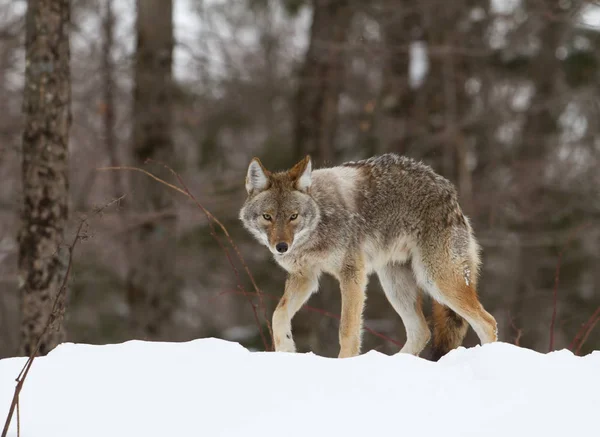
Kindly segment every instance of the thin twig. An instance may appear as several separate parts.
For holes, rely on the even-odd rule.
[[[171,172],[177,179],[179,183],[183,188],[178,187],[156,176],[150,172],[140,168],[127,166],[111,167],[104,167],[96,169],[100,171],[119,170],[138,171],[150,177],[160,183],[184,195],[194,202],[199,209],[204,213],[208,220],[211,231],[211,235],[217,242],[225,254],[234,272],[238,281],[238,287],[247,298],[251,306],[258,329],[266,351],[273,349],[267,340],[262,327],[255,304],[251,300],[248,293],[243,286],[237,269],[231,257],[228,249],[223,245],[216,232],[213,223],[216,223],[222,231],[243,267],[251,282],[259,299],[259,304],[263,311],[263,317],[272,339],[272,329],[266,313],[266,308],[262,299],[262,293],[252,275],[239,249],[231,237],[226,227],[209,211],[204,207],[190,191],[185,184],[179,174],[167,165],[158,161],[150,160],[146,160],[149,162],[155,162],[161,164]]]
[[[591,331],[590,326],[592,329],[594,325],[600,318],[600,308],[599,306],[592,315],[582,326],[574,338],[569,346],[569,350],[573,351],[574,353],[578,354],[584,342],[583,338]]]
[[[52,309],[48,317],[45,325],[38,339],[36,346],[30,355],[27,361],[16,380],[17,384],[3,430],[1,437],[6,437],[15,410],[19,404],[19,395],[23,386],[30,369],[41,345],[44,336],[54,321],[58,314],[60,297],[63,295],[66,289],[72,266],[73,255],[75,247],[82,237],[81,232],[87,220],[83,218],[80,223],[72,243],[68,248],[69,254],[68,262],[66,272],[60,287],[57,292],[53,304]],[[16,421],[19,429],[19,417]]]
[[[590,223],[583,223],[583,224],[572,230],[564,246],[559,253],[555,271],[555,278],[553,290],[553,308],[551,321],[550,328],[550,334],[549,351],[554,351],[555,326],[557,311],[557,303],[558,289],[560,276],[560,272],[562,260],[563,255],[567,247],[570,243],[574,236],[585,227],[589,226]]]
[[[159,178],[153,174],[147,171],[140,168],[127,166],[119,166],[115,167],[105,167],[97,168],[98,171],[122,170],[137,171],[143,173],[152,178],[158,182],[167,186],[170,188],[175,190],[189,197],[188,193],[182,189]]]
[[[514,344],[519,347],[520,347],[520,341],[523,334],[523,329],[517,327],[515,323],[514,319],[510,313],[509,311],[508,317],[509,315],[510,324],[512,329],[516,331],[516,336],[514,340]]]
[[[162,164],[175,176],[188,195],[201,210],[203,211],[207,218],[212,220],[219,225],[228,240],[229,243],[236,253],[237,256],[245,270],[254,288],[259,300],[259,305],[263,311],[263,317],[268,328],[272,339],[273,337],[272,329],[267,314],[266,306],[264,304],[262,293],[255,281],[238,247],[234,242],[225,226],[218,221],[215,216],[208,211],[196,198],[190,191],[182,179],[180,175],[171,168],[165,164]],[[230,262],[238,279],[239,287],[241,291],[245,293],[246,291],[242,285],[237,270],[232,262]],[[273,344],[269,347],[262,332],[262,327],[260,327],[261,336],[263,340],[266,350],[273,349]],[[217,238],[216,234],[213,227],[214,238]],[[256,307],[251,303],[254,311]]]
[[[596,324],[600,321],[600,314],[598,314],[592,321],[589,325],[589,326],[580,342],[578,347],[576,351],[575,352],[576,355],[580,355],[581,351],[581,349],[586,342],[590,334],[594,328]]]
[[[72,268],[74,251],[75,251],[76,244],[86,237],[82,232],[84,225],[87,225],[87,217],[82,216],[74,238],[71,244],[68,248],[69,253],[67,266],[63,280],[57,292],[53,303],[52,308],[45,325],[37,340],[37,344],[16,379],[17,383],[11,404],[1,436],[6,437],[15,409],[17,410],[17,423],[18,433],[20,433],[20,409],[19,396],[27,376],[41,345],[44,336],[56,318],[59,310],[59,301],[61,297],[65,292]],[[103,210],[123,199],[125,195],[115,199],[103,206],[94,209],[94,214],[101,214]]]

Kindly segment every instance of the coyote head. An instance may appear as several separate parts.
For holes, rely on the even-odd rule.
[[[267,246],[272,253],[279,256],[284,254],[293,252],[294,248],[304,243],[315,228],[319,219],[319,210],[317,205],[310,194],[312,179],[312,167],[310,157],[308,156],[288,171],[272,173],[265,169],[258,158],[254,158],[249,166],[246,178],[246,188],[248,196],[240,212],[240,217],[245,228],[249,230],[257,240]]]

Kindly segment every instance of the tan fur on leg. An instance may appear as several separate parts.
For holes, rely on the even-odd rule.
[[[285,291],[273,315],[273,320],[272,324],[274,340],[275,350],[283,352],[295,352],[296,350],[291,331],[291,321],[294,316],[318,287],[318,280],[315,274],[309,273],[295,273],[288,276],[285,287]]]
[[[462,277],[457,276],[436,282],[443,296],[443,303],[460,316],[465,319],[473,328],[483,344],[497,341],[497,325],[495,319],[484,309],[479,300],[473,283],[467,285]]]
[[[357,263],[358,265],[347,267],[340,278],[340,284],[342,299],[342,309],[339,333],[340,345],[340,349],[339,358],[343,358],[355,356],[360,354],[362,328],[362,315],[365,299],[365,291],[367,280],[367,276],[362,263]]]

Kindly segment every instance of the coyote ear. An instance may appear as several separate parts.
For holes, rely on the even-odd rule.
[[[269,184],[269,179],[268,177],[269,173],[264,167],[258,158],[253,158],[248,168],[248,170],[245,183],[248,194],[263,191],[268,188]]]
[[[297,164],[290,170],[290,174],[295,182],[295,186],[297,190],[307,193],[310,189],[312,182],[312,164],[311,159],[308,154],[304,159]]]

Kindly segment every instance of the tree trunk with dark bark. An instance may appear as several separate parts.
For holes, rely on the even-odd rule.
[[[26,21],[26,67],[23,109],[25,117],[22,151],[22,167],[23,201],[19,237],[19,284],[21,299],[21,338],[19,354],[26,355],[32,353],[50,315],[54,299],[64,277],[66,266],[66,250],[61,247],[68,214],[68,145],[71,120],[70,107],[70,57],[69,38],[70,0],[29,0]],[[44,334],[38,354],[44,355],[65,339],[65,332],[62,321],[58,320],[53,329]],[[66,294],[62,293],[60,307],[64,310]]]
[[[296,103],[295,147],[298,158],[309,153],[317,164],[327,163],[331,164],[335,157],[334,143],[337,124],[338,101],[342,87],[344,68],[343,46],[346,41],[352,17],[352,10],[349,0],[313,0],[313,20],[310,35],[310,41],[303,67],[300,74]]]
[[[177,284],[175,272],[176,238],[176,220],[171,192],[164,186],[141,174],[134,174],[132,181],[132,195],[129,203],[137,214],[153,217],[139,226],[132,235],[131,266],[128,282],[128,300],[130,305],[132,326],[135,337],[146,339],[165,339],[177,295]],[[137,44],[134,77],[135,83],[133,109],[133,161],[140,168],[149,159],[166,163],[172,162],[174,155],[172,134],[173,116],[172,106],[173,92],[172,63],[174,39],[172,18],[173,8],[172,0],[137,0]],[[160,164],[154,164],[152,171],[165,178],[172,178]]]
[[[385,83],[382,100],[392,142],[388,149],[429,162],[438,171],[456,184],[463,209],[469,215],[472,211],[472,175],[469,165],[470,145],[475,140],[467,130],[467,118],[474,104],[465,91],[465,81],[481,70],[481,61],[476,57],[468,57],[456,51],[462,47],[466,52],[485,38],[485,27],[481,22],[471,23],[467,13],[476,7],[484,11],[487,3],[480,0],[463,0],[452,2],[435,1],[424,3],[417,3],[406,0],[397,0],[389,4],[385,12],[385,25],[383,29],[387,58],[387,66],[384,77]],[[420,46],[427,49],[427,73],[418,81],[411,81],[409,71],[413,62],[410,55],[411,50]],[[468,26],[457,26],[456,23],[468,23]]]
[[[380,19],[385,23],[382,28],[386,64],[383,69],[383,86],[380,98],[383,110],[382,123],[390,142],[385,145],[385,150],[405,154],[410,151],[415,143],[419,143],[418,138],[426,128],[426,121],[423,120],[425,111],[421,110],[423,98],[419,99],[422,86],[427,78],[427,73],[418,81],[412,82],[409,72],[411,60],[410,47],[418,42],[424,47],[424,31],[423,14],[420,7],[413,2],[406,0],[399,0],[387,3]],[[416,153],[412,152],[415,157],[421,157]],[[427,59],[427,65],[431,62]]]
[[[115,16],[114,16],[112,0],[106,0],[103,22],[102,72],[103,92],[103,104],[102,108],[104,129],[104,141],[108,155],[110,166],[114,167],[119,166],[119,162],[117,148],[117,139],[115,133],[115,76],[115,70],[112,55],[114,44],[114,38]],[[123,195],[124,191],[121,181],[121,172],[111,172],[113,191],[113,196],[117,198]]]

